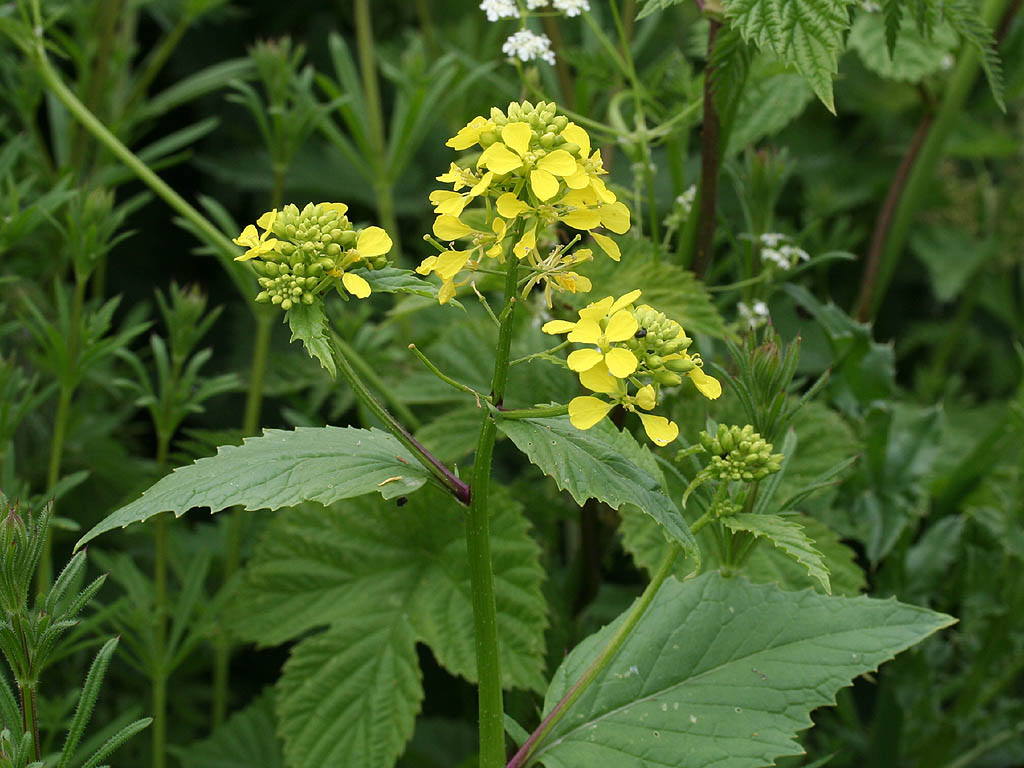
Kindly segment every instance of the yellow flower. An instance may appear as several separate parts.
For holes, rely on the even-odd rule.
[[[610,296],[591,304],[579,311],[579,321],[575,322],[556,320],[546,323],[542,328],[545,333],[554,334],[568,333],[568,341],[595,346],[573,351],[566,359],[570,369],[577,372],[585,372],[600,364],[607,366],[608,371],[617,378],[624,379],[636,371],[639,361],[634,353],[625,347],[613,345],[632,338],[639,326],[632,312],[632,304],[641,295],[641,291],[635,290],[616,299]]]
[[[559,192],[559,178],[575,175],[578,171],[576,159],[562,148],[549,151],[542,148],[530,149],[531,141],[534,137],[534,131],[529,123],[519,121],[509,123],[500,129],[501,140],[492,144],[484,150],[477,162],[478,166],[486,168],[502,176],[518,169],[527,170],[531,189],[540,201],[547,201]]]
[[[679,430],[675,423],[662,416],[641,412],[653,410],[656,405],[656,393],[654,387],[648,384],[639,388],[634,396],[628,395],[625,383],[612,375],[602,363],[581,376],[581,380],[590,390],[611,396],[612,402],[590,395],[576,397],[568,404],[570,423],[580,430],[590,429],[606,417],[616,405],[620,405],[628,411],[638,414],[647,436],[657,445],[664,446],[678,438]]]
[[[262,215],[257,221],[258,226],[265,230],[262,235],[258,234],[257,228],[251,224],[246,226],[238,237],[234,238],[232,242],[248,249],[245,253],[235,258],[236,261],[244,261],[263,256],[268,253],[275,251],[280,241],[269,236],[279,213],[275,209]]]
[[[372,294],[371,285],[361,276],[343,270],[360,262],[384,255],[390,251],[393,245],[392,240],[382,228],[375,226],[371,226],[359,232],[353,252],[345,261],[345,267],[336,266],[327,273],[334,277],[340,277],[344,288],[347,292],[358,298],[365,298]]]
[[[456,136],[446,140],[446,146],[450,147],[458,151],[462,151],[468,149],[480,141],[481,135],[495,130],[495,126],[493,122],[483,117],[475,117],[471,122],[457,132]]]
[[[722,393],[722,387],[720,382],[714,377],[704,372],[702,368],[702,362],[699,355],[685,355],[697,366],[685,374],[689,377],[700,393],[709,399],[716,399],[720,397]]]
[[[435,213],[442,215],[449,215],[458,217],[472,200],[485,192],[488,188],[494,176],[492,172],[488,171],[465,193],[460,193],[456,191],[442,190],[436,190],[431,193],[429,198],[435,209]]]

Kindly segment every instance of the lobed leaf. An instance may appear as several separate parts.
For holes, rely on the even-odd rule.
[[[773,514],[762,514],[743,513],[722,518],[722,523],[733,532],[747,532],[758,538],[764,538],[774,546],[805,567],[810,575],[824,587],[825,592],[831,594],[831,587],[829,579],[829,570],[821,552],[814,547],[814,542],[805,534],[803,525],[789,518]]]
[[[332,378],[336,378],[337,372],[330,335],[330,330],[322,301],[317,301],[309,305],[299,303],[286,312],[286,320],[291,330],[291,341],[300,340],[309,355],[320,362],[321,366],[329,372]]]
[[[262,437],[247,438],[241,446],[222,446],[215,455],[177,469],[160,480],[135,501],[117,510],[94,527],[78,541],[77,547],[110,530],[146,520],[162,512],[174,512],[177,517],[195,507],[209,507],[212,513],[235,505],[251,510],[290,507],[305,501],[315,501],[325,505],[347,498],[377,492],[388,499],[414,492],[431,477],[418,461],[391,435],[376,429],[321,427],[286,430],[265,430]]]

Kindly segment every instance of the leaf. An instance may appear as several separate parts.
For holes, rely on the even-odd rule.
[[[472,606],[462,507],[440,490],[429,490],[410,498],[403,507],[368,497],[337,504],[325,509],[309,504],[275,516],[262,537],[254,557],[244,571],[231,621],[241,637],[264,644],[283,643],[318,627],[343,625],[386,607],[395,620],[408,621],[416,639],[428,644],[443,667],[472,681],[476,679]],[[546,624],[539,553],[520,506],[502,491],[492,495],[491,544],[503,672],[507,686],[543,690],[543,633]]]
[[[779,757],[803,752],[795,735],[812,724],[809,713],[819,706],[833,704],[836,691],[953,621],[951,617],[891,600],[828,597],[812,591],[793,592],[710,573],[682,583],[670,576],[609,666],[601,672],[538,746],[535,758],[549,768],[575,768],[610,765],[620,768],[685,765],[689,768],[751,768],[770,765]],[[556,672],[545,701],[545,716],[579,677],[621,622],[623,617],[581,643]]]
[[[309,305],[299,303],[286,312],[286,320],[292,332],[290,341],[298,340],[302,342],[308,354],[319,361],[323,368],[329,372],[332,378],[336,378],[337,372],[328,324],[322,301],[317,301]]]
[[[736,152],[780,131],[801,114],[814,95],[803,78],[797,74],[785,71],[777,71],[779,66],[765,67],[760,58],[750,75],[752,82],[743,90],[736,117],[732,122],[735,126],[729,137],[729,153]]]
[[[637,20],[640,20],[659,11],[664,10],[673,6],[681,4],[684,0],[640,0],[643,4],[636,17]]]
[[[992,32],[980,14],[976,5],[969,0],[951,0],[944,7],[946,18],[953,27],[976,51],[990,88],[993,98],[1002,111],[1006,112],[1002,66],[995,39]]]
[[[656,521],[669,536],[690,552],[699,565],[699,550],[686,522],[676,504],[663,492],[657,479],[632,457],[651,457],[647,449],[640,447],[629,433],[621,432],[609,423],[603,422],[588,431],[579,430],[571,425],[567,416],[554,418],[499,420],[498,426],[527,457],[547,475],[553,478],[560,489],[568,491],[580,506],[589,498],[595,498],[618,510],[627,505],[637,507]]]
[[[928,35],[924,35],[908,23],[896,40],[895,48],[890,52],[887,43],[886,21],[879,14],[863,13],[854,22],[848,41],[849,46],[857,52],[867,68],[879,75],[889,79],[915,83],[942,70],[956,44],[956,36],[948,26],[939,26]]]
[[[190,745],[187,749],[175,750],[181,764],[194,768],[280,768],[285,768],[281,744],[276,734],[277,726],[274,715],[272,695],[268,690],[245,708],[235,713],[214,731],[210,737]]]
[[[409,494],[421,487],[429,478],[427,471],[393,436],[376,429],[323,427],[286,430],[265,430],[262,437],[247,438],[241,446],[222,446],[216,455],[177,469],[157,482],[138,499],[112,513],[78,541],[77,548],[107,531],[145,520],[161,512],[172,511],[178,517],[193,507],[209,507],[213,513],[235,505],[249,510],[282,508],[314,500],[325,505],[341,499],[377,492],[386,498]]]
[[[408,294],[437,299],[438,286],[425,280],[413,271],[394,267],[386,267],[379,269],[357,269],[349,270],[354,274],[361,276],[369,283],[373,292],[379,293]]]
[[[806,78],[816,94],[830,111],[835,112],[832,80],[838,69],[838,60],[844,46],[843,36],[850,24],[849,11],[852,0],[723,0],[727,17],[738,27],[744,39],[786,64],[791,65]]]
[[[302,641],[294,648],[278,684],[277,711],[285,744],[286,762],[291,766],[324,765],[363,765],[383,768],[393,766],[411,735],[423,695],[415,648],[415,636],[409,622],[384,602],[375,609],[370,605],[328,631]]]
[[[620,238],[619,242],[622,253],[622,262],[614,262],[606,258],[597,258],[579,270],[593,282],[592,292],[585,295],[580,294],[575,297],[581,306],[606,295],[620,295],[624,285],[641,289],[643,293],[638,302],[649,304],[680,324],[689,332],[703,333],[719,339],[726,335],[724,323],[703,284],[694,274],[675,265],[650,241],[633,238]]]
[[[747,532],[758,538],[765,538],[774,546],[804,566],[810,575],[822,585],[827,593],[831,594],[828,569],[821,552],[814,547],[814,543],[804,532],[803,525],[790,518],[769,514],[742,513],[722,518],[722,524],[734,532]]]

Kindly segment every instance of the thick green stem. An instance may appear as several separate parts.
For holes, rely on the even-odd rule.
[[[500,768],[505,760],[504,717],[496,604],[494,593],[489,531],[489,494],[493,455],[497,429],[495,419],[489,412],[484,412],[473,467],[471,504],[466,523],[467,548],[469,561],[477,662],[480,755],[479,768]],[[507,383],[517,290],[517,260],[509,253],[505,284],[505,306],[500,316],[499,334],[491,388],[491,401],[498,408],[502,403]],[[511,241],[517,242],[522,227],[520,223]]]
[[[911,226],[925,198],[930,192],[935,170],[942,157],[948,137],[960,118],[965,104],[979,72],[979,59],[976,51],[970,43],[965,43],[957,59],[958,63],[945,90],[942,102],[932,121],[927,114],[908,152],[908,169],[900,168],[899,173],[907,174],[905,184],[900,184],[895,190],[895,200],[887,200],[887,205],[892,208],[891,218],[883,222],[887,229],[883,232],[884,248],[880,243],[873,260],[867,263],[858,302],[857,315],[864,320],[873,318],[884,298],[896,267],[904,254]],[[981,14],[986,25],[995,26],[1011,0],[986,0],[982,7]]]
[[[35,760],[41,760],[41,743],[37,707],[37,694],[35,685],[19,685],[24,723],[24,732],[32,734]]]
[[[268,311],[261,311],[256,316],[256,328],[253,340],[253,348],[242,429],[244,436],[251,436],[255,434],[259,426],[262,406],[263,393],[272,327],[275,317]]]

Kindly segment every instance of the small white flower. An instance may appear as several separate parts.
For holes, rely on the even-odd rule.
[[[517,6],[515,0],[482,0],[479,7],[484,11],[487,17],[488,21],[495,22],[507,18],[518,18],[520,14]]]
[[[566,16],[572,17],[580,15],[583,11],[590,11],[589,0],[551,0],[554,8],[566,14]]]
[[[545,35],[536,33],[524,29],[511,35],[505,42],[501,48],[507,56],[519,58],[523,63],[536,59],[540,59],[551,65],[555,64],[555,55],[551,48],[551,40]]]
[[[743,302],[738,302],[737,307],[738,313],[740,317],[749,328],[753,330],[765,324],[770,318],[767,304],[763,301],[754,301],[752,307]]]
[[[676,202],[687,215],[692,211],[696,196],[696,185],[690,185],[684,192],[676,198]]]
[[[793,266],[800,261],[808,261],[810,257],[808,253],[803,249],[793,245],[783,245],[780,249],[781,254],[785,257],[791,266]]]
[[[526,5],[529,10],[534,10],[545,7],[549,6],[549,0],[526,0]]]
[[[760,236],[760,241],[766,248],[776,248],[784,241],[788,239],[787,235],[780,233],[765,233]]]
[[[873,0],[862,0],[861,5],[862,9],[866,12],[871,13],[876,13],[882,10],[881,5]]]

